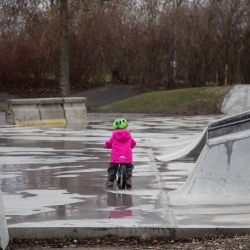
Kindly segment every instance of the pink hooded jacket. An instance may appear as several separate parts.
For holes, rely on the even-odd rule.
[[[111,157],[110,161],[113,163],[132,163],[132,149],[136,146],[136,142],[132,137],[128,129],[121,129],[119,130],[114,130],[110,139],[105,142],[104,147],[108,149],[111,149]]]

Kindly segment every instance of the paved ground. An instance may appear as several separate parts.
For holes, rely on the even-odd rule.
[[[17,99],[18,97],[14,95],[9,95],[9,94],[4,92],[0,92],[0,106],[7,106],[6,101],[6,100],[11,99]]]
[[[82,127],[68,128],[50,128],[0,127],[0,133],[1,167],[0,171],[2,192],[5,205],[9,228],[53,227],[57,226],[64,227],[79,227],[83,226],[94,227],[115,227],[120,224],[129,227],[151,227],[174,226],[173,218],[169,216],[165,192],[176,189],[183,184],[193,167],[194,163],[175,162],[169,163],[156,161],[154,156],[167,154],[188,145],[200,133],[207,122],[216,118],[212,116],[200,117],[180,117],[176,118],[148,117],[137,115],[127,115],[132,133],[138,144],[134,151],[134,160],[135,166],[133,183],[133,188],[122,194],[113,189],[106,189],[104,185],[106,178],[106,170],[109,160],[109,151],[103,148],[103,142],[111,135],[111,124],[118,115],[111,115],[89,114],[89,123],[86,129]]]
[[[103,143],[110,135],[112,122],[118,115],[111,115],[89,114],[89,123],[87,127],[51,128],[0,127],[1,167],[0,171],[2,192],[5,205],[9,228],[57,227],[109,227],[113,228],[122,225],[129,228],[140,227],[144,228],[151,227],[159,228],[164,227],[202,227],[205,221],[208,227],[213,227],[213,222],[205,215],[199,220],[183,220],[183,212],[181,207],[169,208],[166,192],[179,188],[185,181],[194,166],[194,162],[164,162],[156,160],[156,156],[162,156],[179,150],[192,142],[199,134],[207,122],[216,118],[212,116],[200,117],[164,117],[147,117],[136,114],[124,116],[129,120],[131,131],[138,143],[134,151],[134,160],[135,166],[133,182],[133,188],[122,194],[113,189],[106,189],[104,185],[106,178],[106,170],[109,159],[109,152],[102,147]],[[194,207],[185,207],[186,217]],[[175,217],[171,214],[170,210],[176,212]],[[220,225],[216,222],[216,226],[224,226],[222,221]]]
[[[133,96],[137,94],[136,89],[135,87],[131,86],[113,86],[111,87],[101,87],[91,90],[79,93],[71,94],[72,97],[86,97],[87,101],[86,105],[87,107],[91,107],[106,104]]]
[[[241,234],[249,229],[249,204],[208,204],[170,205],[167,193],[182,187],[194,166],[194,162],[183,162],[179,161],[169,162],[161,161],[165,155],[170,154],[184,148],[197,138],[205,126],[207,122],[219,118],[214,116],[192,117],[169,117],[149,116],[138,114],[118,114],[126,117],[129,121],[131,131],[138,143],[134,153],[134,160],[135,166],[133,181],[133,188],[121,194],[114,189],[106,189],[104,185],[106,178],[106,170],[109,159],[109,152],[101,147],[111,132],[111,125],[117,114],[106,115],[96,114],[89,114],[89,123],[87,127],[77,126],[69,126],[65,128],[40,128],[10,127],[4,126],[4,114],[0,112],[0,150],[1,154],[0,177],[0,183],[11,237],[23,235],[27,238],[35,238],[70,234],[76,237],[85,234],[93,237],[103,235],[100,229],[113,233],[127,234],[123,236],[140,235],[144,232],[154,235],[169,234],[168,228],[176,228],[180,234],[192,237],[191,233],[198,232],[205,234],[225,232]],[[158,231],[152,233],[152,227]]]
[[[112,233],[127,236],[140,236],[145,233],[157,236],[166,235],[171,237],[171,229],[176,228],[175,236],[184,237],[202,234],[227,233],[235,232],[239,234],[249,232],[249,203],[239,204],[232,203],[226,204],[201,204],[195,203],[175,204],[169,201],[169,194],[183,185],[194,167],[194,162],[173,161],[169,162],[165,161],[166,156],[178,151],[189,145],[199,136],[207,122],[218,118],[218,116],[174,117],[150,116],[139,114],[100,114],[88,113],[89,121],[87,126],[71,125],[65,128],[43,128],[11,127],[5,126],[4,113],[0,113],[0,150],[1,154],[0,177],[0,183],[11,237],[37,238],[60,237],[67,235],[77,238],[86,235],[90,237],[99,237],[105,233]],[[134,151],[134,162],[135,166],[132,189],[128,189],[124,194],[114,189],[105,189],[106,171],[109,159],[109,152],[103,148],[103,142],[110,136],[112,123],[119,116],[125,116],[129,121],[130,129],[138,144]],[[17,98],[2,94],[2,102],[7,98]]]
[[[129,189],[124,193],[118,192],[114,189],[105,189],[106,171],[109,160],[109,151],[103,148],[103,142],[110,137],[113,120],[119,115],[115,114],[106,115],[90,113],[88,127],[70,126],[66,128],[36,128],[0,126],[0,150],[1,154],[0,181],[10,235],[11,237],[34,238],[62,237],[62,235],[68,235],[72,238],[82,237],[82,235],[96,237],[109,233],[119,234],[125,236],[140,236],[145,233],[157,236],[171,236],[169,229],[176,228],[175,236],[184,237],[195,235],[230,233],[235,232],[239,235],[246,232],[249,227],[249,204],[192,204],[178,205],[170,204],[167,193],[182,187],[194,166],[194,162],[173,161],[169,162],[161,161],[162,156],[181,150],[197,138],[207,123],[219,116],[171,117],[147,116],[139,114],[118,114],[128,119],[131,132],[138,144],[134,151],[134,161],[135,167],[133,179],[133,188]]]

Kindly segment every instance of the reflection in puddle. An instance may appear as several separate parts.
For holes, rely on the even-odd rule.
[[[131,216],[133,215],[132,210],[128,210],[125,208],[124,210],[124,207],[117,207],[119,208],[114,209],[116,210],[110,211],[110,218],[121,218]]]
[[[133,207],[133,200],[132,195],[122,193],[116,192],[118,193],[114,193],[108,192],[107,195],[107,206],[110,207],[115,207],[110,211],[110,215],[109,218],[121,218],[126,217],[134,215],[133,214],[132,210],[129,208]]]

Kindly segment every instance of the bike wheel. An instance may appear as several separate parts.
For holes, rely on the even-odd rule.
[[[116,178],[117,184],[120,184],[121,179],[120,174],[120,172],[117,172],[116,174]]]
[[[126,171],[126,165],[121,165],[121,170],[120,168],[121,176],[121,181],[120,186],[121,184],[121,189],[125,189],[126,183],[126,173],[127,169]]]

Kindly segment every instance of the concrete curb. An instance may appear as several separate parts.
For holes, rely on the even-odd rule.
[[[145,234],[152,238],[154,237],[167,239],[172,240],[181,240],[193,238],[201,239],[211,237],[218,237],[222,235],[227,236],[243,235],[250,234],[250,228],[173,228],[159,227],[155,228],[151,227],[116,227],[112,228],[108,227],[97,227],[99,228],[91,227],[58,227],[50,228],[46,227],[32,228],[23,228],[9,228],[9,232],[10,238],[21,239],[55,239],[53,238],[62,239],[66,237],[66,236],[72,239],[82,239],[101,238],[108,234],[117,235],[122,238],[126,238],[133,237],[138,238]]]

